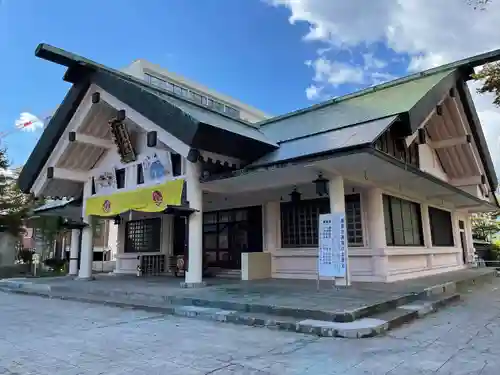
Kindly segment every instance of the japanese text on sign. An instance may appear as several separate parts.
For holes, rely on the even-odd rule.
[[[345,277],[346,271],[347,249],[346,240],[345,215],[342,213],[334,213],[332,214],[322,214],[319,218],[319,226],[318,230],[319,240],[318,267],[319,276],[334,277]]]

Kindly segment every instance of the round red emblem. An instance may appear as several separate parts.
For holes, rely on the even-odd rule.
[[[152,196],[152,198],[156,205],[159,206],[161,205],[163,201],[163,197],[161,192],[156,190],[157,191],[153,191]]]
[[[102,207],[104,212],[106,212],[106,213],[110,211],[111,207],[111,202],[109,200],[105,200]]]

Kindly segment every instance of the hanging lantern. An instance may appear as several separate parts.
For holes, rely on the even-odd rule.
[[[321,196],[329,194],[328,193],[328,183],[329,181],[323,177],[321,173],[320,173],[317,179],[316,179],[312,182],[314,183],[316,187],[316,191],[317,195]]]
[[[301,201],[301,193],[297,191],[297,190],[296,186],[290,195],[291,201],[293,203],[297,203]]]
[[[114,224],[116,225],[120,225],[122,221],[120,215],[118,215],[114,217]]]

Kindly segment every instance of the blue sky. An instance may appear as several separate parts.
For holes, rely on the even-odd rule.
[[[62,79],[64,68],[36,58],[33,54],[38,43],[45,42],[79,54],[115,68],[124,67],[137,58],[144,58],[161,65],[175,72],[271,113],[285,112],[308,104],[304,91],[310,80],[310,69],[303,62],[315,46],[299,42],[305,27],[291,27],[287,21],[288,13],[286,9],[275,8],[256,0],[210,0],[206,1],[160,0],[131,1],[127,0],[86,0],[81,7],[75,2],[64,0],[41,1],[37,0],[3,0],[0,10],[0,50],[5,58],[0,59],[0,131],[11,130],[21,111],[27,111],[44,117],[60,103],[69,87]],[[5,138],[2,145],[7,146],[9,156],[14,164],[24,163],[40,134],[18,132]]]
[[[376,2],[327,0],[150,0],[86,0],[82,2],[63,0],[0,0],[0,132],[12,130],[21,112],[29,112],[41,117],[49,115],[62,100],[70,85],[62,81],[64,68],[36,58],[34,52],[37,45],[43,42],[71,51],[115,68],[125,67],[137,58],[144,58],[186,77],[272,114],[279,114],[310,105],[315,102],[405,74],[410,71],[480,52],[498,45],[499,39],[490,35],[500,15],[500,6],[490,8],[487,13],[471,13],[466,4],[461,8],[451,6],[457,0],[446,0],[438,7],[421,7],[419,2],[432,0],[380,0]],[[13,164],[20,165],[27,159],[40,134],[15,132],[2,141]],[[478,110],[491,125],[485,129],[491,145],[500,143],[500,133],[493,124],[500,120],[500,114],[491,109],[491,102],[488,98]],[[463,28],[463,18],[478,17],[477,22],[469,22],[469,28]],[[445,20],[448,25],[449,33],[441,33]]]
[[[3,0],[0,10],[0,50],[7,58],[0,59],[0,131],[11,131],[20,113],[26,111],[41,117],[49,114],[60,103],[70,85],[62,81],[63,68],[33,57],[37,43],[44,42],[79,54],[115,68],[124,67],[137,58],[144,58],[161,65],[175,72],[272,114],[287,112],[311,104],[304,92],[310,84],[314,69],[304,63],[323,45],[319,43],[305,43],[302,39],[308,28],[307,22],[293,26],[288,22],[289,10],[283,7],[274,7],[260,0],[217,0],[195,1],[173,0],[86,0],[83,7],[66,0]],[[40,134],[17,132],[5,138],[3,143],[13,164],[23,164]],[[338,58],[361,64],[360,55],[338,53]],[[349,84],[329,91],[336,95],[354,89]]]

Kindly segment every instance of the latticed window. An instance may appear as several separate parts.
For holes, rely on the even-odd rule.
[[[125,253],[152,252],[160,252],[161,246],[161,218],[152,218],[150,219],[130,221],[126,225],[126,230]]]
[[[422,227],[422,222],[420,204],[410,201],[387,195],[383,195],[384,218],[387,246],[424,246]]]
[[[362,218],[361,201],[359,193],[345,196],[345,203],[346,217],[347,229],[348,245],[353,246],[364,246],[363,235]]]
[[[319,214],[330,213],[329,198],[319,198],[321,199],[306,200],[295,203],[291,202],[281,203],[281,222],[282,244],[282,248],[314,247],[318,246],[318,226]],[[363,236],[361,203],[359,193],[345,196],[345,204],[347,228],[348,246],[364,246]]]

